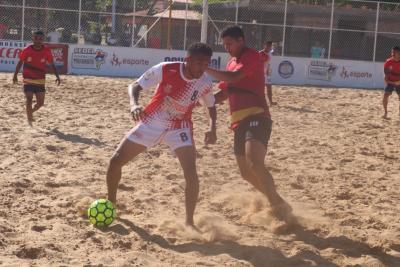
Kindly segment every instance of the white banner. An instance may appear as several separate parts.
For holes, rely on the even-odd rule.
[[[276,84],[301,85],[311,85],[337,87],[362,88],[384,88],[384,82],[383,63],[364,62],[360,61],[338,60],[314,59],[281,57],[275,56],[272,60],[272,82]]]
[[[152,66],[165,61],[183,61],[187,51],[168,50],[137,48],[106,47],[102,46],[70,45],[69,52],[69,72],[73,74],[107,76],[132,77],[139,77],[148,69]],[[214,68],[225,68],[228,58],[227,53],[214,53],[212,59],[211,66]]]
[[[343,60],[335,60],[302,58],[274,56],[271,63],[272,73],[272,81],[274,84],[293,85],[309,85],[335,87],[364,88],[383,88],[384,84],[383,63],[379,63]],[[187,51],[119,47],[103,46],[75,45],[69,45],[68,56],[69,59],[68,70],[70,74],[105,76],[128,77],[138,77],[144,73],[150,67],[164,61],[183,61]],[[13,72],[18,61],[18,55],[28,43],[8,40],[0,40],[0,71],[4,71]],[[214,53],[212,59],[211,67],[224,70],[229,57],[228,53]]]

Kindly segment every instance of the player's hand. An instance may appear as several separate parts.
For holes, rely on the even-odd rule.
[[[14,75],[13,78],[13,84],[17,84],[18,83],[18,79],[17,75]]]
[[[205,137],[204,141],[206,145],[211,144],[215,144],[217,139],[216,131],[214,130],[210,130],[212,131],[209,131],[205,133]]]
[[[59,77],[56,77],[55,83],[58,85],[62,84],[61,83],[61,81]]]
[[[138,105],[133,105],[130,112],[134,121],[139,121],[142,117],[144,113],[143,108],[142,106]]]

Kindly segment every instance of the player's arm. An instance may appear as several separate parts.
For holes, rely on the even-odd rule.
[[[19,61],[17,64],[14,74],[13,78],[13,82],[15,85],[18,81],[18,77],[17,77],[20,70],[23,64],[23,62],[24,61],[20,60]]]
[[[60,85],[61,81],[56,67],[54,63],[55,62],[51,63],[52,68],[54,73],[56,77],[56,81],[57,85]]]
[[[130,111],[133,119],[136,121],[140,120],[142,115],[143,115],[143,108],[139,103],[139,99],[140,93],[143,89],[136,81],[128,86],[128,93],[130,100],[131,109]]]
[[[128,86],[128,92],[130,100],[131,110],[131,114],[134,120],[137,121],[141,119],[144,114],[144,109],[139,103],[139,95],[142,90],[148,90],[154,87],[162,81],[162,71],[164,63],[159,64],[152,67],[148,70],[137,80],[135,82]]]
[[[222,103],[224,101],[228,98],[228,95],[227,90],[221,90],[219,91],[214,95],[215,99],[215,103],[218,104]]]
[[[216,140],[217,140],[216,133],[216,127],[217,113],[215,105],[215,99],[212,90],[212,83],[210,80],[210,86],[208,92],[199,99],[199,103],[204,106],[208,107],[209,125],[209,129],[210,130],[205,133],[205,138],[204,140],[206,145],[209,144],[215,144]]]
[[[245,72],[241,70],[233,71],[222,71],[210,68],[207,68],[206,72],[214,78],[221,81],[231,82],[232,83],[237,82],[241,80],[246,77],[246,73]]]
[[[205,144],[215,144],[217,139],[216,131],[216,127],[217,113],[215,105],[211,107],[208,107],[209,120],[209,124],[210,128],[208,132],[206,132],[205,137]]]

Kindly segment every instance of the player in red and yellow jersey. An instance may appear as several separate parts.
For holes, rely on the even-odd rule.
[[[387,119],[387,110],[388,100],[393,91],[396,91],[399,97],[399,102],[400,100],[400,47],[393,47],[391,53],[391,57],[387,59],[384,65],[385,80],[386,84],[385,90],[383,98],[384,118]],[[399,104],[399,115],[400,113],[400,103]]]
[[[265,167],[264,162],[267,151],[267,145],[270,137],[272,126],[272,121],[268,106],[265,98],[264,83],[264,64],[258,51],[245,46],[244,34],[241,28],[237,26],[232,26],[225,29],[222,33],[222,38],[225,48],[232,58],[227,65],[227,71],[221,71],[208,68],[207,72],[216,79],[223,81],[220,85],[221,91],[215,95],[217,104],[218,103],[228,98],[229,102],[231,115],[231,126],[234,132],[234,150],[241,176],[266,196],[270,203],[273,214],[277,217],[285,220],[291,212],[291,207],[277,192],[272,175]]]
[[[60,79],[56,68],[53,62],[53,57],[49,48],[43,44],[44,38],[44,33],[41,31],[35,31],[32,38],[33,44],[25,48],[19,55],[20,60],[17,64],[13,79],[14,84],[18,82],[17,76],[22,66],[23,66],[23,75],[24,91],[26,98],[26,108],[28,123],[31,125],[33,121],[33,112],[34,112],[44,105],[45,93],[45,86],[46,64],[51,64],[52,67],[56,76],[56,83],[60,85]],[[36,98],[36,104],[32,107],[33,94]]]

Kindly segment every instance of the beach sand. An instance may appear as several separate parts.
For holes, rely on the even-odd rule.
[[[266,164],[273,175],[279,191],[293,207],[298,224],[279,231],[280,222],[269,215],[269,207],[265,198],[241,179],[235,162],[232,145],[233,135],[230,129],[227,103],[218,107],[218,141],[216,145],[204,146],[203,141],[208,122],[205,109],[201,107],[194,110],[195,139],[198,151],[198,171],[200,179],[200,197],[194,219],[201,233],[192,231],[184,226],[184,179],[177,160],[164,144],[150,149],[125,166],[118,194],[118,219],[107,229],[96,229],[87,221],[86,210],[91,202],[106,195],[105,175],[108,161],[119,142],[133,125],[129,115],[129,102],[126,88],[131,79],[78,76],[62,76],[63,84],[58,87],[53,84],[54,77],[49,76],[45,107],[34,114],[36,120],[33,127],[27,125],[24,107],[24,97],[20,85],[11,85],[12,73],[0,73],[0,266],[248,266],[270,267],[301,266],[400,266],[400,120],[397,95],[390,97],[389,112],[390,120],[383,120],[381,104],[382,91],[338,88],[274,86],[275,98],[279,104],[270,108],[274,122]],[[149,101],[152,92],[144,92],[141,103]]]

